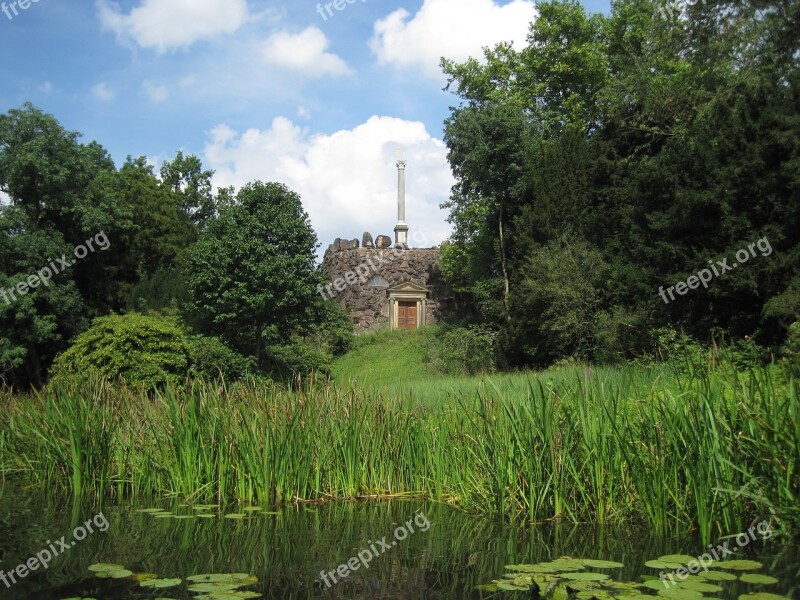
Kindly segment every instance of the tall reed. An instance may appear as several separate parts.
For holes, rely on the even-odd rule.
[[[317,382],[292,392],[266,383],[246,382],[226,386],[199,382],[147,396],[100,382],[58,388],[27,398],[5,399],[7,418],[0,422],[0,471],[80,494],[174,494],[191,500],[240,501],[267,504],[395,495],[429,497],[478,512],[530,519],[604,523],[643,522],[658,530],[699,528],[704,538],[739,531],[754,518],[776,517],[797,528],[800,521],[800,384],[774,368],[738,371],[730,365],[708,364],[687,370],[631,368],[576,369],[473,380],[472,391],[454,391],[434,405],[417,403],[412,394],[396,398]]]

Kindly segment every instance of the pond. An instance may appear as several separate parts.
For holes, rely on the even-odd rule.
[[[384,501],[291,506],[276,511],[247,507],[190,506],[165,500],[103,505],[72,505],[7,484],[0,488],[0,565],[7,583],[0,579],[0,598],[11,600],[84,598],[133,600],[162,598],[230,600],[253,597],[272,599],[339,598],[431,599],[536,598],[532,591],[490,591],[479,587],[516,573],[517,585],[538,568],[529,566],[566,556],[616,561],[623,566],[579,569],[583,572],[608,573],[616,581],[642,582],[642,576],[658,576],[659,570],[646,567],[645,562],[670,554],[700,555],[708,549],[692,536],[662,540],[641,528],[596,528],[560,524],[515,526],[471,516],[449,506],[417,501]],[[703,595],[707,598],[737,598],[742,594],[766,592],[788,598],[800,597],[799,549],[774,538],[765,541],[759,537],[740,548],[731,540],[737,559],[757,560],[764,565],[754,571],[719,570],[734,575],[716,583],[723,589]],[[742,582],[743,573],[766,575],[779,580],[769,585]],[[23,578],[16,568],[37,555],[49,565],[44,570],[37,561]],[[639,593],[655,596],[655,589],[642,588]],[[704,596],[683,594],[691,599]]]

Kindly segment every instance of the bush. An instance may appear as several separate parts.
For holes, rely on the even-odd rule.
[[[319,349],[304,341],[295,341],[290,343],[270,346],[267,350],[267,370],[273,378],[286,381],[292,380],[299,376],[304,376],[314,372],[329,374],[333,357],[328,353]]]
[[[91,372],[96,372],[106,379],[113,380],[124,378],[129,384],[148,388],[161,387],[169,383],[175,384],[185,378],[190,365],[190,356],[185,334],[175,319],[131,313],[127,315],[96,318],[89,330],[78,336],[74,344],[56,359],[50,373],[54,381],[65,377],[84,378]]]
[[[96,318],[88,331],[78,336],[73,345],[57,358],[50,372],[53,383],[69,379],[83,380],[95,373],[111,381],[123,378],[130,386],[150,389],[179,384],[192,375],[212,379],[221,376],[232,379],[244,376],[249,369],[249,361],[231,350],[218,339],[188,335],[178,318],[132,313]]]
[[[187,338],[190,360],[189,374],[193,376],[209,378],[221,377],[227,381],[244,378],[253,371],[253,362],[252,358],[246,358],[231,349],[218,339],[199,335],[194,335]]]
[[[438,335],[434,334],[429,339],[425,360],[427,367],[433,371],[445,374],[464,375],[472,375],[496,371],[497,333],[482,325],[472,325],[465,327],[442,327]]]

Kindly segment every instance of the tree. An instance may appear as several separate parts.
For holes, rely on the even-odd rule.
[[[206,222],[215,214],[215,202],[213,197],[211,180],[214,172],[210,170],[203,170],[201,160],[193,155],[184,156],[180,150],[174,159],[163,164],[160,172],[163,184],[176,195],[178,202],[178,208],[188,216],[192,222],[202,229]]]
[[[263,363],[265,345],[289,342],[294,334],[306,328],[317,297],[315,287],[320,281],[315,268],[315,253],[318,243],[298,195],[281,184],[256,182],[247,185],[237,193],[236,203],[221,210],[219,216],[212,220],[188,254],[187,269],[188,298],[186,308],[188,317],[202,333],[221,337],[242,354],[254,356],[259,363]]]

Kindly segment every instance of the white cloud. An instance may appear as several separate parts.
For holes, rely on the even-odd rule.
[[[38,90],[43,93],[48,94],[52,93],[54,89],[54,85],[50,81],[46,81],[39,85]]]
[[[292,34],[286,31],[277,32],[258,44],[260,57],[266,64],[295,72],[306,77],[321,77],[327,75],[345,75],[351,72],[345,61],[335,54],[327,52],[330,42],[323,32],[315,26],[310,26],[300,33]]]
[[[93,96],[97,99],[101,101],[108,101],[113,100],[116,96],[116,92],[108,87],[106,83],[102,82],[97,84],[92,88],[91,92]]]
[[[248,13],[246,0],[144,0],[128,14],[124,14],[117,5],[106,0],[97,0],[97,9],[100,20],[104,27],[115,32],[120,39],[131,39],[142,48],[154,48],[161,52],[174,48],[186,47],[199,40],[222,34],[229,34],[238,30],[247,21]]]
[[[536,18],[535,3],[531,0],[515,0],[501,7],[496,0],[425,0],[421,9],[410,19],[410,13],[404,9],[398,9],[375,23],[373,36],[370,42],[370,47],[377,57],[380,64],[406,68],[420,68],[427,76],[442,77],[439,63],[442,56],[461,62],[471,57],[483,58],[482,48],[502,42],[512,42],[517,49],[525,48],[530,23]]]
[[[342,130],[329,135],[311,135],[284,117],[277,117],[268,130],[251,129],[240,134],[226,125],[220,125],[213,130],[205,149],[204,164],[216,171],[214,184],[219,187],[233,185],[239,188],[253,180],[281,182],[300,194],[324,250],[336,237],[360,239],[363,231],[392,236],[397,217],[397,196],[396,149],[403,148],[407,162],[407,215],[412,245],[438,245],[449,236],[450,230],[439,204],[449,196],[453,180],[446,158],[446,148],[440,140],[431,137],[422,123],[387,117],[374,117],[351,130]]]
[[[144,81],[141,87],[141,91],[151,102],[158,103],[166,101],[169,97],[169,92],[167,87],[162,84],[157,84],[151,81]]]
[[[297,110],[297,114],[299,118],[303,119],[307,119],[311,117],[311,113],[309,109],[307,107],[303,106],[299,106]]]

